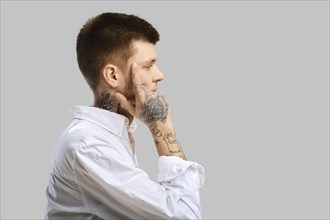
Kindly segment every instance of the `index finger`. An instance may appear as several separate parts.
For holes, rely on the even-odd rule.
[[[133,63],[132,68],[132,72],[131,70],[133,81],[133,87],[137,97],[142,101],[144,100],[144,91],[142,87],[141,81],[137,73],[136,72],[137,63]]]

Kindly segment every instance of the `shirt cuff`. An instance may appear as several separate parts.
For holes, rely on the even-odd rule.
[[[201,188],[204,184],[204,168],[200,165],[195,162],[187,161],[184,160],[176,156],[160,156],[159,159],[159,167],[158,180],[160,183],[163,182],[167,182],[172,180],[182,175],[189,170],[199,179],[200,186]]]

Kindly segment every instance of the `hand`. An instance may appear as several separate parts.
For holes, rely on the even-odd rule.
[[[131,68],[131,72],[133,81],[133,87],[135,95],[135,105],[127,100],[125,96],[119,93],[115,94],[117,99],[118,99],[121,106],[123,108],[127,111],[133,116],[137,118],[147,125],[150,129],[156,122],[161,122],[165,124],[169,120],[169,107],[167,102],[164,96],[157,91],[157,92],[146,91],[142,86],[141,81],[137,73],[137,65],[138,64],[134,63]]]
[[[164,96],[157,91],[155,92],[147,91],[143,88],[139,77],[137,73],[137,65],[138,64],[134,63],[131,68],[131,72],[133,80],[133,87],[135,95],[135,104],[128,101],[125,96],[119,93],[115,94],[121,106],[133,116],[137,118],[147,125],[150,131],[153,136],[157,149],[159,155],[173,156],[177,156],[185,160],[186,159],[179,142],[176,137],[169,113],[169,107],[167,102]]]

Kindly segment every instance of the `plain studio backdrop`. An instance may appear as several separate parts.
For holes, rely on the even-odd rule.
[[[161,2],[141,1],[1,1],[1,219],[43,219],[46,202],[45,192],[48,181],[48,174],[54,143],[70,121],[69,108],[74,105],[89,105],[93,103],[92,95],[78,68],[75,51],[76,37],[85,20],[102,12],[120,12],[137,15],[152,23],[160,31],[161,41],[157,44],[158,64],[165,77],[159,88],[166,94],[170,104],[177,135],[189,160],[197,161],[205,167],[207,181],[201,191],[203,218],[209,219],[329,219],[329,1],[323,1],[176,1]],[[155,181],[157,177],[157,153],[150,134],[140,122],[136,133],[137,151],[140,165]]]

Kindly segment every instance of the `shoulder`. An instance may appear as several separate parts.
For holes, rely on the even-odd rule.
[[[74,120],[64,131],[58,140],[56,148],[61,150],[66,154],[73,154],[73,156],[78,156],[83,154],[87,154],[90,156],[104,156],[105,153],[108,156],[114,156],[118,157],[120,155],[124,157],[127,157],[127,152],[123,138],[115,134],[110,132],[102,127],[92,122],[87,121],[83,120]]]
[[[96,125],[90,122],[82,120],[73,120],[71,124],[64,130],[56,142],[53,157],[53,164],[58,169],[63,170],[63,168],[67,169],[74,166],[75,160],[83,157],[87,159],[97,159],[100,155],[105,154],[108,156],[113,156],[118,154],[117,149],[120,149],[121,142],[116,137],[116,136]]]
[[[58,138],[57,147],[61,148],[65,148],[68,150],[77,150],[81,148],[91,147],[99,145],[105,145],[110,146],[116,143],[116,136],[105,130],[101,127],[95,124],[88,121],[80,120],[74,120],[63,132],[59,139]]]

